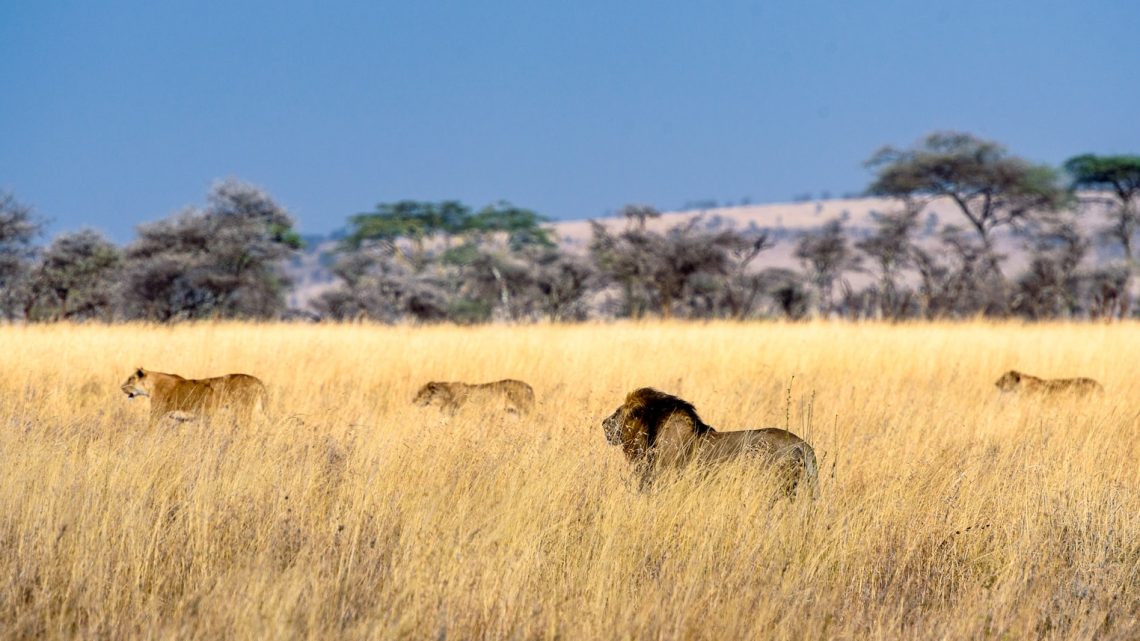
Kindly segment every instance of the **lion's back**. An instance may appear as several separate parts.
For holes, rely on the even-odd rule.
[[[266,390],[264,383],[258,378],[254,376],[246,374],[230,374],[212,379],[207,379],[212,385],[226,393],[237,394],[258,394]]]
[[[800,437],[789,431],[778,428],[765,428],[760,429],[720,432],[713,432],[706,435],[705,455],[715,458],[725,458],[740,454],[752,452],[774,457],[782,457],[790,455],[799,458],[812,450],[811,446]]]
[[[505,379],[497,381],[479,384],[451,383],[445,388],[451,404],[456,407],[467,404],[483,406],[500,406],[509,411],[528,412],[533,409],[535,402],[535,396],[533,388],[528,384],[522,381],[514,379]]]
[[[528,384],[522,381],[514,379],[505,379],[498,381],[478,386],[486,392],[493,396],[504,398],[516,405],[521,410],[527,411],[533,408],[535,401],[535,394],[533,388]]]
[[[230,374],[210,380],[215,390],[218,402],[224,404],[232,404],[243,407],[264,406],[267,399],[267,388],[259,378],[246,374]]]
[[[1103,386],[1095,380],[1090,378],[1074,378],[1072,379],[1060,379],[1045,381],[1039,390],[1055,393],[1065,393],[1086,394],[1103,392]]]
[[[1072,394],[1081,395],[1103,392],[1103,386],[1095,380],[1090,378],[1049,379],[1031,378],[1027,377],[1022,379],[1021,384],[1022,390],[1029,394],[1056,395]]]
[[[267,395],[266,385],[256,377],[245,374],[230,374],[222,376],[204,379],[183,379],[176,382],[169,391],[166,399],[154,399],[170,407],[181,410],[210,410],[225,406],[233,406],[244,409],[264,405]]]

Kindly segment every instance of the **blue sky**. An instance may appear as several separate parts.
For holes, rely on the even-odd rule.
[[[596,217],[632,201],[669,209],[693,200],[776,202],[804,193],[838,195],[863,189],[870,177],[861,162],[882,144],[906,145],[933,129],[961,129],[995,139],[1032,160],[1056,164],[1077,153],[1140,153],[1140,128],[1137,124],[1140,3],[1130,2],[562,2],[299,2],[59,2],[0,2],[0,185],[53,221],[52,232],[95,226],[120,241],[130,240],[135,225],[201,202],[213,181],[231,175],[263,187],[293,212],[303,232],[320,233],[342,226],[347,216],[396,199],[459,199],[477,206],[504,198],[556,218]]]

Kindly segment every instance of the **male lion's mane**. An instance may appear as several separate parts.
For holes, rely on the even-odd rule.
[[[623,450],[630,459],[646,455],[657,443],[660,429],[670,419],[686,421],[694,435],[702,435],[714,431],[712,427],[702,421],[691,403],[680,398],[651,388],[641,388],[628,394],[620,411],[624,412],[623,418],[622,441]]]

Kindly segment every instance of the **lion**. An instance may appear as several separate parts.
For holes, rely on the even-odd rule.
[[[1013,392],[1020,392],[1037,395],[1052,395],[1071,394],[1079,396],[1083,396],[1094,393],[1103,393],[1103,386],[1094,379],[1088,378],[1055,379],[1049,380],[1022,373],[1015,370],[1010,370],[1002,375],[994,384],[1002,393]]]
[[[180,421],[201,417],[207,418],[214,414],[225,411],[230,412],[243,423],[249,423],[255,411],[264,411],[267,405],[268,397],[264,383],[256,377],[245,374],[235,374],[203,379],[186,379],[179,375],[146,370],[140,367],[122,384],[121,389],[130,399],[141,396],[150,398],[150,413],[149,424],[152,428],[169,415]]]
[[[678,469],[695,462],[699,464],[714,464],[749,455],[757,455],[767,464],[776,466],[785,493],[792,496],[802,481],[810,488],[814,498],[818,493],[818,466],[813,448],[801,438],[786,430],[774,428],[725,432],[720,432],[701,421],[692,404],[679,398],[651,388],[640,388],[628,394],[624,403],[602,422],[607,442],[611,445],[620,445],[627,459],[641,475],[641,488],[646,488],[658,472],[668,469]]]
[[[436,406],[453,415],[465,404],[473,404],[490,407],[495,407],[509,412],[528,413],[535,407],[535,396],[533,388],[525,382],[512,379],[506,379],[498,381],[480,384],[470,384],[459,382],[430,382],[421,387],[413,400],[414,404],[422,407]]]

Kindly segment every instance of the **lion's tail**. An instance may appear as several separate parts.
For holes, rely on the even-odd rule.
[[[804,456],[804,479],[809,487],[811,492],[811,499],[818,499],[820,492],[818,475],[818,466],[816,457],[813,449],[810,445],[806,445],[803,450]]]

